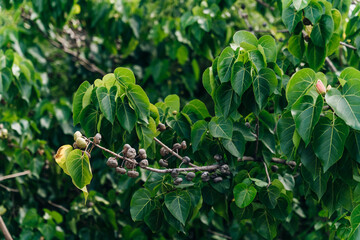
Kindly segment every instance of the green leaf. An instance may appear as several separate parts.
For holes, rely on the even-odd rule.
[[[246,43],[252,45],[256,48],[257,44],[258,46],[258,41],[256,37],[251,33],[247,31],[242,30],[237,32],[236,32],[233,37],[233,39],[234,43],[240,46],[242,43]]]
[[[217,68],[219,78],[221,82],[222,83],[227,82],[230,80],[231,74],[231,69],[232,65],[235,60],[235,55],[234,50],[230,47],[226,47],[222,52],[219,58]]]
[[[130,211],[131,217],[133,221],[140,221],[144,220],[145,217],[150,214],[155,207],[155,204],[151,197],[151,192],[148,190],[144,188],[139,188],[133,195],[130,204]]]
[[[234,187],[233,192],[235,200],[236,205],[240,208],[244,208],[250,204],[252,203],[252,202],[255,198],[257,193],[256,189],[252,186],[251,185],[249,186],[244,183],[239,183]]]
[[[137,124],[136,127],[136,132],[139,139],[139,147],[146,149],[152,144],[154,136],[155,138],[156,136],[156,124],[154,120],[150,116],[149,120],[149,124],[145,125],[146,124]]]
[[[237,62],[233,65],[232,69],[231,80],[231,84],[234,91],[241,97],[246,90],[250,87],[252,82],[251,71],[251,67],[250,62],[249,62],[244,65],[243,62]]]
[[[257,71],[259,72],[261,69],[266,67],[267,66],[265,56],[258,50],[253,50],[249,52],[249,57],[251,61],[254,65]]]
[[[150,114],[150,102],[145,92],[140,86],[133,84],[129,83],[127,88],[126,90],[126,94],[128,98],[130,103],[133,107],[134,108],[138,118],[139,119],[146,123],[148,123],[148,118]]]
[[[356,206],[351,213],[350,219],[351,227],[352,228],[351,231],[350,238],[348,239],[358,239],[358,238],[360,234],[360,215],[360,205]]]
[[[165,98],[164,102],[167,108],[168,107],[169,107],[169,111],[171,112],[175,111],[179,112],[180,108],[180,100],[179,96],[178,96],[174,94],[173,95],[169,95]]]
[[[344,120],[346,124],[356,130],[360,130],[360,93],[359,95],[360,87],[360,81],[356,80],[348,80],[344,86],[341,92],[335,88],[330,89],[326,94],[325,99],[328,104],[335,112],[340,118]]]
[[[345,141],[349,133],[349,128],[341,119],[334,116],[333,121],[325,117],[321,117],[319,121],[314,130],[313,135],[314,139],[313,144],[314,151],[316,155],[321,161],[323,165],[325,172],[334,164],[340,159],[343,153]]]
[[[193,152],[197,151],[198,149],[199,144],[204,140],[206,136],[206,132],[208,128],[208,123],[204,120],[198,120],[191,128],[191,140]]]
[[[223,83],[217,88],[215,93],[214,96],[214,101],[216,105],[218,111],[226,118],[238,108],[240,104],[240,98],[234,91],[229,83]]]
[[[239,158],[243,157],[244,151],[245,153],[245,140],[241,133],[237,131],[234,131],[231,139],[222,139],[222,143],[225,149],[229,151],[232,155]]]
[[[310,0],[294,0],[293,3],[294,6],[297,11],[299,11],[303,9],[308,5]]]
[[[212,136],[218,138],[223,138],[230,139],[232,138],[233,128],[233,124],[231,120],[230,119],[226,119],[222,117],[220,118],[216,117],[213,117],[210,122],[209,125],[209,129]]]
[[[98,100],[100,109],[104,115],[107,120],[108,120],[113,124],[115,117],[116,111],[115,113],[116,107],[115,96],[117,92],[117,88],[118,87],[115,86],[111,87],[110,91],[108,91],[106,87],[100,87],[96,89],[96,93]]]
[[[165,204],[170,213],[178,220],[184,225],[185,225],[186,219],[187,219],[190,212],[191,204],[191,199],[189,193],[186,191],[177,191],[175,192],[171,192],[165,195]]]
[[[306,148],[301,151],[301,153],[300,157],[302,165],[305,167],[312,176],[313,178],[312,177],[313,182],[315,180],[317,176],[317,172],[318,168],[321,168],[321,165],[319,160],[316,156],[313,150],[312,145],[308,145]]]
[[[313,43],[317,46],[324,48],[329,42],[334,30],[334,23],[332,17],[328,15],[323,15],[320,20],[319,22],[318,22],[314,25],[310,36]]]
[[[265,53],[265,55],[267,63],[272,62],[276,62],[277,54],[276,43],[273,37],[272,37],[268,35],[264,35],[266,36],[262,36],[259,40],[259,45],[261,45],[262,46]]]
[[[297,131],[307,146],[310,141],[313,129],[319,120],[323,105],[323,99],[321,95],[319,95],[315,102],[313,97],[308,95],[304,95],[295,103],[292,105],[291,112],[295,122]]]
[[[277,186],[273,185],[271,185],[267,188],[262,188],[260,192],[259,191],[261,201],[266,207],[270,209],[274,209],[277,204],[277,200],[280,196],[281,191],[280,190]]]
[[[292,35],[289,40],[288,47],[289,52],[297,58],[302,59],[303,53],[304,55],[305,48],[304,41],[302,37],[302,34],[298,35]]]
[[[179,113],[174,117],[169,117],[166,121],[169,126],[177,133],[177,135],[182,137],[183,138],[190,139],[191,135],[191,129],[190,125],[188,121],[184,115],[180,113]]]
[[[292,6],[291,6],[284,9],[283,8],[282,15],[282,19],[285,25],[291,34],[295,29],[296,25],[301,21],[302,16],[301,12],[297,12],[295,8]]]
[[[136,115],[133,109],[129,106],[128,102],[124,100],[122,103],[120,100],[117,103],[117,107],[116,114],[121,126],[127,131],[130,133],[134,127],[136,122]]]
[[[321,17],[323,13],[323,9],[321,5],[317,1],[313,0],[312,0],[306,8],[304,9],[305,17],[309,19],[312,23],[312,24],[316,24]]]
[[[2,68],[0,72],[0,94],[2,95],[6,92],[7,92],[9,88],[11,83],[13,80],[13,76],[11,70],[8,68]]]
[[[98,110],[92,105],[89,105],[81,111],[80,120],[81,127],[84,129],[86,135],[89,136],[93,136],[98,132],[97,130],[97,126],[100,120],[100,114]]]
[[[84,94],[86,93],[87,89],[91,86],[89,82],[85,81],[79,87],[74,96],[73,101],[73,124],[75,125],[80,122],[80,115],[83,108],[81,107],[84,105],[82,105]]]
[[[145,222],[149,227],[152,231],[154,233],[160,230],[163,224],[163,222],[164,216],[162,211],[161,208],[155,208],[152,212],[145,217]]]
[[[348,67],[344,69],[341,73],[339,77],[344,80],[347,81],[351,80],[355,80],[360,81],[360,71],[352,67]]]
[[[254,79],[253,84],[253,88],[255,99],[260,109],[261,109],[266,105],[268,98],[274,91],[277,86],[277,79],[275,74],[274,71],[268,68],[264,68],[259,71],[259,72]]]
[[[212,96],[212,95],[215,90],[216,86],[215,79],[213,74],[212,67],[208,67],[204,72],[202,76],[202,82],[205,89],[208,93],[208,94]]]
[[[197,99],[195,99],[186,104],[182,110],[182,113],[184,113],[188,115],[193,122],[197,122],[195,121],[200,120],[210,117],[211,117],[209,113],[205,104],[201,101]]]
[[[115,69],[114,74],[116,79],[122,86],[126,86],[129,84],[134,84],[136,83],[134,73],[128,68],[119,67]]]
[[[275,222],[272,216],[268,214],[265,210],[259,209],[254,214],[254,218],[253,216],[254,221],[254,225],[256,230],[260,235],[266,239],[270,239],[271,240],[275,238],[277,234],[277,227]]]
[[[322,168],[320,167],[315,169],[316,173],[316,175],[314,179],[312,175],[306,168],[302,168],[301,171],[303,177],[305,181],[309,183],[311,190],[315,192],[318,198],[318,200],[320,200],[326,191],[327,187],[327,184],[330,176],[329,172],[323,173]]]
[[[319,71],[324,64],[326,56],[326,47],[316,46],[310,41],[309,40],[308,46],[306,52],[307,59],[310,67],[315,71]]]
[[[316,84],[316,77],[315,73],[312,69],[306,68],[304,68],[295,73],[290,79],[287,85],[286,90],[286,96],[289,106],[291,106],[301,97],[309,92],[312,87]]]
[[[295,131],[295,123],[291,115],[290,111],[288,111],[283,114],[278,122],[277,127],[277,133],[279,138],[280,144],[280,148],[283,153],[288,159],[292,159],[294,156],[296,152],[297,148],[294,144],[293,142],[293,138]]]
[[[84,188],[86,185],[90,184],[92,178],[92,174],[89,160],[88,156],[79,149],[76,149],[71,151],[67,157],[66,162],[67,169],[72,179],[75,186],[80,189]]]

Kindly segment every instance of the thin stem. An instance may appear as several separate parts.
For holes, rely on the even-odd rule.
[[[2,218],[0,214],[0,228],[3,233],[6,240],[12,240],[12,238]]]
[[[155,137],[153,138],[156,142],[157,143],[163,147],[171,154],[181,160],[184,158],[177,153],[167,146],[157,138]]]
[[[1,187],[8,191],[9,192],[19,192],[19,190],[10,188],[2,184],[0,184],[0,188]]]
[[[159,173],[170,173],[174,170],[178,171],[179,172],[196,171],[213,171],[219,168],[220,166],[217,164],[213,165],[205,166],[194,167],[186,168],[182,168],[164,169],[159,169],[148,167],[144,167],[144,169],[148,169],[147,170]]]
[[[327,57],[325,59],[330,68],[331,71],[335,73],[337,72],[337,70],[335,66],[331,60]]]
[[[67,213],[70,211],[64,207],[60,205],[56,204],[49,200],[48,203],[53,206],[62,210]]]
[[[8,179],[15,178],[20,176],[27,175],[31,173],[30,170],[28,170],[21,172],[17,173],[4,176],[1,177],[0,175],[0,181],[6,180]]]
[[[268,182],[267,188],[268,187],[271,185],[271,181],[267,166],[264,160],[262,161],[264,166],[267,178]]]
[[[287,165],[292,168],[297,166],[296,162],[292,161],[286,161],[285,159],[275,158],[275,157],[271,159],[271,162],[279,164],[282,164]],[[241,157],[243,158],[238,158],[238,161],[253,161],[257,162],[262,161],[261,157],[260,159],[255,159],[254,157],[246,156]]]
[[[344,42],[340,42],[340,45],[342,45],[346,47],[351,49],[356,50],[356,47],[353,46]]]

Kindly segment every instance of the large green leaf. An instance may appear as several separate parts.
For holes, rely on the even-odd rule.
[[[13,80],[13,76],[11,70],[8,68],[4,68],[0,70],[0,94],[3,95],[9,89],[10,85]]]
[[[262,68],[255,77],[253,83],[253,88],[255,99],[260,109],[261,109],[266,105],[268,98],[273,92],[277,86],[277,79],[275,74],[274,71],[268,68]]]
[[[258,41],[256,37],[251,33],[247,31],[242,30],[237,32],[236,32],[233,37],[233,39],[234,43],[240,46],[242,43],[246,43],[252,45],[256,48],[257,44],[258,46]]]
[[[252,82],[251,71],[251,67],[250,62],[249,62],[244,65],[243,62],[236,62],[233,66],[232,70],[231,79],[231,84],[234,91],[241,97],[244,92],[250,87]]]
[[[293,32],[296,26],[301,20],[302,15],[301,12],[296,11],[296,9],[292,6],[290,6],[282,10],[282,19],[285,25],[291,34]]]
[[[340,118],[344,120],[346,124],[355,129],[360,131],[360,81],[358,80],[352,79],[347,81],[344,86],[341,92],[338,89],[334,88],[331,89],[327,92],[325,97],[326,101]]]
[[[252,186],[251,185],[249,186],[244,183],[239,183],[234,187],[233,192],[235,200],[236,205],[240,208],[243,208],[247,206],[252,203],[252,202],[255,198],[257,193],[256,189]]]
[[[303,53],[304,55],[305,48],[304,41],[302,35],[302,34],[298,35],[292,35],[289,40],[288,47],[289,52],[297,58],[302,59]]]
[[[314,25],[310,36],[313,43],[317,46],[324,48],[329,42],[334,30],[334,23],[332,17],[328,15],[323,15],[320,20],[319,22],[318,22]]]
[[[308,68],[304,68],[295,73],[290,79],[287,85],[286,90],[286,97],[288,101],[289,106],[291,106],[301,97],[309,92],[311,88],[315,85],[317,79],[316,78],[315,72],[311,69]]]
[[[356,80],[360,81],[360,71],[352,67],[348,67],[344,69],[341,73],[339,77],[344,80],[347,81],[352,80]],[[344,85],[343,83],[342,85]]]
[[[166,121],[169,126],[177,133],[177,135],[182,137],[183,138],[190,139],[191,137],[191,128],[189,123],[187,119],[182,113],[178,113],[175,117],[169,117]]]
[[[258,209],[254,214],[254,226],[256,230],[263,238],[271,240],[275,238],[277,234],[277,228],[276,223],[271,215],[267,213],[268,212],[262,209]]]
[[[358,205],[358,206],[354,208],[351,214],[350,219],[351,225],[351,229],[350,240],[354,240],[359,239],[360,235],[360,205]]]
[[[277,200],[280,196],[281,191],[277,186],[272,184],[268,187],[263,187],[259,193],[261,202],[263,202],[265,206],[269,208],[270,209],[274,209],[277,203]]]
[[[91,86],[89,82],[85,81],[79,87],[74,96],[73,101],[73,124],[75,125],[80,122],[80,114],[83,108],[82,107],[83,98],[88,88]]]
[[[277,133],[279,138],[280,144],[280,148],[283,153],[288,159],[292,159],[294,156],[296,152],[297,148],[294,144],[293,142],[293,138],[295,131],[295,123],[291,115],[290,111],[288,111],[283,114],[278,122],[277,127]]]
[[[131,218],[135,221],[139,221],[144,220],[144,219],[147,215],[151,213],[151,211],[155,208],[155,204],[151,197],[151,193],[148,189],[144,188],[139,188],[133,195],[130,204],[130,210]]]
[[[229,151],[232,155],[239,158],[243,157],[243,155],[245,151],[245,140],[241,133],[237,131],[234,131],[231,139],[222,139],[222,143],[225,149]]]
[[[97,126],[100,118],[100,114],[98,110],[92,105],[88,105],[88,106],[84,108],[81,112],[80,118],[80,122],[81,126],[84,130],[86,135],[89,136],[93,136],[98,132],[97,130]]]
[[[164,100],[164,102],[167,108],[168,107],[169,107],[169,111],[171,112],[175,111],[179,112],[180,108],[180,99],[178,95],[172,94],[173,95],[168,95]]]
[[[214,101],[216,105],[218,111],[226,118],[238,108],[240,104],[241,99],[240,98],[231,87],[230,83],[223,83],[217,88],[215,93],[214,96]]]
[[[325,45],[323,46],[315,46],[311,40],[308,44],[306,51],[306,55],[309,65],[313,70],[318,71],[323,65],[325,61],[326,55],[326,49]]]
[[[222,117],[220,118],[216,117],[213,117],[210,122],[209,125],[209,129],[212,136],[218,138],[223,138],[230,139],[232,138],[233,128],[233,124],[231,120],[230,119],[226,119]]]
[[[139,139],[139,147],[146,149],[152,144],[154,136],[155,138],[157,133],[156,129],[156,125],[154,120],[150,116],[149,120],[149,124],[145,125],[146,124],[137,124],[136,127],[136,132]]]
[[[258,72],[263,68],[265,68],[267,66],[266,59],[262,52],[261,52],[258,50],[253,50],[249,52],[249,57],[251,61],[255,67]]]
[[[130,133],[134,127],[136,122],[136,115],[134,111],[129,105],[127,101],[122,101],[122,103],[120,99],[120,101],[117,101],[117,107],[116,114],[119,121],[121,125],[124,129]]]
[[[293,0],[293,4],[296,10],[299,11],[303,9],[308,5],[310,0]]]
[[[74,185],[80,189],[84,188],[86,185],[90,184],[90,182],[92,178],[92,173],[88,156],[79,149],[76,149],[71,151],[68,155],[66,159],[66,166],[69,173],[73,181]]]
[[[133,107],[134,108],[138,118],[139,119],[146,123],[148,123],[148,118],[150,114],[150,102],[145,92],[140,86],[130,83],[129,82],[126,92],[126,94],[128,98],[130,103]]]
[[[170,213],[178,220],[184,225],[185,225],[186,219],[187,219],[190,212],[191,204],[191,199],[189,193],[186,191],[177,191],[175,192],[171,192],[165,195],[165,204]]]
[[[235,54],[234,50],[230,47],[226,47],[222,52],[219,58],[217,68],[219,78],[222,83],[227,82],[230,80],[231,74],[231,69],[232,65],[235,60]]]
[[[114,74],[116,79],[122,86],[126,86],[129,84],[135,84],[135,77],[132,71],[128,68],[119,67],[115,69]]]
[[[273,37],[269,36],[270,35],[265,35],[260,38],[258,42],[262,47],[265,53],[265,55],[267,63],[272,62],[276,62],[277,54],[276,43]]]
[[[116,110],[116,105],[115,96],[117,92],[117,86],[112,86],[109,91],[106,87],[100,87],[96,89],[96,93],[100,108],[106,119],[113,123],[115,118]]]
[[[210,117],[210,115],[205,104],[201,101],[197,99],[194,99],[186,104],[183,109],[182,112],[188,115],[192,121],[201,120]]]
[[[312,24],[316,24],[319,19],[320,19],[323,12],[322,6],[317,1],[313,0],[312,0],[306,8],[304,9],[305,17],[309,19],[312,23]]]
[[[208,67],[204,72],[202,76],[202,82],[205,89],[208,93],[208,94],[212,96],[216,88],[216,84],[212,69],[212,67]]]
[[[197,151],[199,145],[206,136],[206,132],[208,128],[208,123],[204,120],[198,120],[191,128],[191,140],[193,152]]]
[[[319,201],[323,196],[326,191],[328,182],[330,176],[329,172],[323,173],[322,169],[323,168],[319,167],[315,169],[315,177],[313,177],[311,173],[306,169],[308,168],[302,168],[301,171],[303,179],[307,182],[308,182],[310,187],[312,191],[314,191],[318,198]]]
[[[326,117],[321,117],[319,121],[314,130],[313,135],[314,139],[313,144],[314,151],[316,155],[321,161],[323,165],[325,173],[333,164],[341,158],[344,149],[345,141],[349,133],[349,128],[341,119],[334,116],[333,121]]]
[[[323,99],[321,95],[319,95],[315,102],[313,97],[308,95],[303,95],[305,96],[300,97],[298,101],[294,103],[291,109],[291,112],[295,122],[297,131],[307,146],[310,141],[313,129],[319,120],[323,105]]]

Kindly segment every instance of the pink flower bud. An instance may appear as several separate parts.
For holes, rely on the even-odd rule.
[[[316,89],[319,94],[324,94],[326,93],[326,89],[324,85],[321,80],[318,80],[316,84]]]

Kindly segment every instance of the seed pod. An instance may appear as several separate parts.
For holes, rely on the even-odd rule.
[[[182,141],[181,143],[181,147],[184,151],[187,147],[186,141]]]
[[[183,148],[182,147],[180,143],[176,143],[173,145],[173,149],[176,150]]]
[[[135,165],[135,163],[128,161],[125,160],[125,167],[128,169],[134,169]]]
[[[193,172],[189,172],[188,174],[187,172],[186,178],[188,181],[192,181],[195,176],[195,173]]]
[[[80,131],[76,131],[74,134],[74,141],[75,141],[80,137],[82,137],[82,135]]]
[[[140,159],[146,159],[147,158],[147,154],[143,154],[145,155],[140,155]]]
[[[144,160],[141,160],[139,164],[141,168],[144,168],[148,166],[149,164],[147,159],[142,159]]]
[[[183,179],[178,177],[178,178],[175,179],[174,182],[175,185],[178,185],[182,183]]]
[[[162,159],[159,160],[159,165],[163,167],[168,167],[168,162],[166,160]]]
[[[209,172],[203,172],[201,176],[202,181],[205,182],[209,181],[210,180],[210,176]]]
[[[265,22],[261,25],[264,27],[268,26],[267,25],[267,23]]]
[[[118,165],[118,160],[117,162],[116,158],[112,157],[109,157],[106,163],[106,165],[112,168],[116,168]]]
[[[76,149],[78,149],[78,147],[75,141],[73,144],[73,148]]]
[[[246,122],[245,125],[247,128],[251,128],[251,126],[249,122]]]
[[[100,133],[97,133],[94,137],[93,142],[96,144],[100,144],[102,137]]]
[[[129,148],[127,151],[126,156],[131,159],[134,159],[136,156],[136,150],[133,148]]]
[[[217,177],[213,179],[213,182],[216,183],[220,182],[224,179],[221,177]]]
[[[166,126],[162,123],[159,123],[157,127],[159,130],[160,131],[162,132],[166,130]]]
[[[3,137],[7,138],[8,134],[8,130],[5,128],[1,129],[1,130]]]
[[[241,9],[245,10],[244,9],[246,8],[245,4],[241,4]]]
[[[132,178],[137,178],[139,175],[140,174],[136,171],[129,171],[128,170],[127,175]]]
[[[214,159],[218,162],[222,160],[223,158],[221,155],[217,154],[215,156],[214,154]]]
[[[123,174],[121,175],[126,174],[126,169],[125,169],[121,167],[116,167],[116,169],[115,169],[117,173],[121,174]]]
[[[171,175],[172,178],[177,178],[179,174],[177,170],[172,170]]]
[[[167,155],[168,153],[169,155],[169,151],[164,147],[161,147],[160,152],[161,156],[163,156],[163,157]]]
[[[295,168],[297,164],[296,163],[295,161],[289,161],[288,164],[290,166],[294,168]]]
[[[172,112],[173,115],[177,115],[178,112],[175,110],[173,111]]]
[[[185,164],[189,164],[191,160],[188,156],[186,156],[182,158],[182,162]]]
[[[80,137],[79,136],[76,140],[76,142],[77,146],[81,149],[85,149],[87,145],[86,140],[84,138]]]
[[[138,151],[139,155],[143,155],[146,154],[146,153],[145,149],[139,149]]]
[[[249,26],[248,30],[249,28],[249,31],[253,31],[253,26]]]
[[[277,172],[279,168],[277,165],[273,165],[272,164],[271,169],[273,172]]]
[[[126,151],[132,147],[128,144],[125,144],[123,147],[123,152],[128,152]]]
[[[213,179],[219,176],[217,175],[219,174],[214,173],[210,175],[210,178]]]
[[[220,171],[222,174],[226,174],[227,171],[229,171],[229,166],[226,164],[225,164],[220,167]]]

